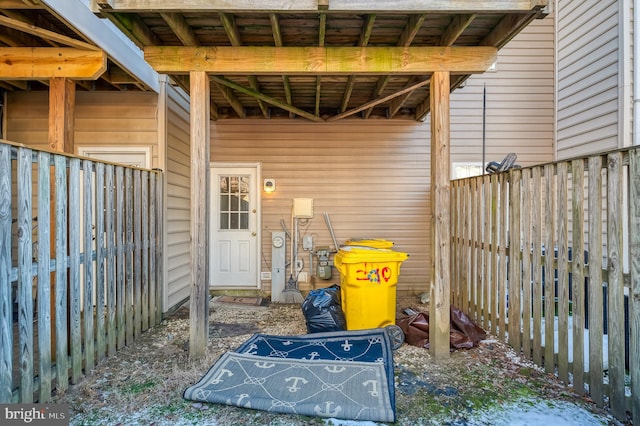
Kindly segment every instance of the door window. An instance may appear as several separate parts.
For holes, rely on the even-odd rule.
[[[219,230],[249,230],[249,211],[250,207],[249,198],[250,176],[246,175],[239,176],[230,175],[228,176],[220,176],[220,213]]]

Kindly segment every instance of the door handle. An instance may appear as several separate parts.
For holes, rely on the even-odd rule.
[[[251,235],[255,237],[257,234],[256,232],[252,232],[252,234]]]

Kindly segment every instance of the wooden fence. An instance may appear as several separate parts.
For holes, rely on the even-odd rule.
[[[145,330],[161,321],[162,260],[161,245],[162,228],[162,173],[32,149],[0,140],[0,403],[48,402],[55,388],[61,392],[93,369],[95,365],[135,339]]]
[[[588,394],[598,405],[608,404],[616,418],[624,420],[627,413],[640,420],[640,149],[630,148],[593,156],[452,181],[452,266],[451,301],[480,325],[568,384],[580,395]]]

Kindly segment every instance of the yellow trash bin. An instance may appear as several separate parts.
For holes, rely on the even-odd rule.
[[[356,246],[362,246],[378,248],[386,249],[390,249],[394,246],[394,242],[388,240],[375,238],[367,238],[363,239],[349,239],[343,244],[351,246],[355,245]]]
[[[395,324],[396,306],[396,287],[402,262],[408,258],[408,254],[387,249],[363,246],[347,245],[341,247],[334,257],[334,264],[340,272],[341,280],[341,302],[346,321],[346,330],[355,330],[384,327]]]

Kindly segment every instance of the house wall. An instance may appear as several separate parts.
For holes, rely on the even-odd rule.
[[[623,146],[620,136],[620,101],[619,88],[622,87],[619,73],[624,71],[624,63],[619,61],[620,56],[619,29],[619,2],[615,0],[592,2],[558,0],[556,5],[557,11],[557,53],[558,69],[557,73],[558,95],[557,113],[558,117],[557,152],[558,159],[564,159],[617,148]]]
[[[500,162],[510,151],[517,154],[517,164],[525,166],[554,161],[554,15],[549,15],[543,19],[535,20],[498,52],[497,71],[471,76],[464,86],[451,94],[451,160],[456,163],[482,163],[483,153],[483,91],[486,87],[485,162]]]
[[[276,179],[276,193],[262,194],[262,220],[261,271],[271,271],[271,231],[281,231],[281,219],[291,231],[291,210],[293,198],[313,198],[314,217],[300,227],[300,236],[313,235],[316,247],[334,245],[323,217],[323,211],[329,214],[338,244],[342,244],[347,238],[383,238],[395,242],[395,250],[409,253],[410,258],[402,264],[398,289],[413,292],[428,291],[429,263],[429,136],[428,127],[420,123],[406,121],[350,120],[330,124],[312,123],[305,120],[271,120],[267,121],[225,120],[211,124],[211,161],[262,163],[262,177]],[[317,280],[314,285],[321,287],[340,282],[339,273],[334,269],[331,281]],[[304,272],[309,272],[309,256],[300,249],[305,265]],[[311,283],[300,282],[300,287],[304,290],[311,288]],[[264,290],[270,290],[270,282],[263,281]]]
[[[76,91],[74,144],[76,149],[81,146],[139,146],[150,147],[152,151],[152,167],[159,167],[157,127],[157,94],[144,92],[96,92]],[[48,149],[48,120],[49,98],[48,92],[16,92],[9,95],[7,110],[7,138],[12,141],[23,143],[37,149]]]
[[[184,92],[177,90],[165,81],[160,92],[160,108],[161,112],[160,125],[165,128],[159,132],[167,140],[161,145],[166,146],[164,153],[165,175],[165,197],[164,201],[165,211],[165,220],[164,224],[165,234],[165,257],[164,268],[165,283],[164,306],[166,310],[183,301],[190,296],[190,196],[189,100]]]

